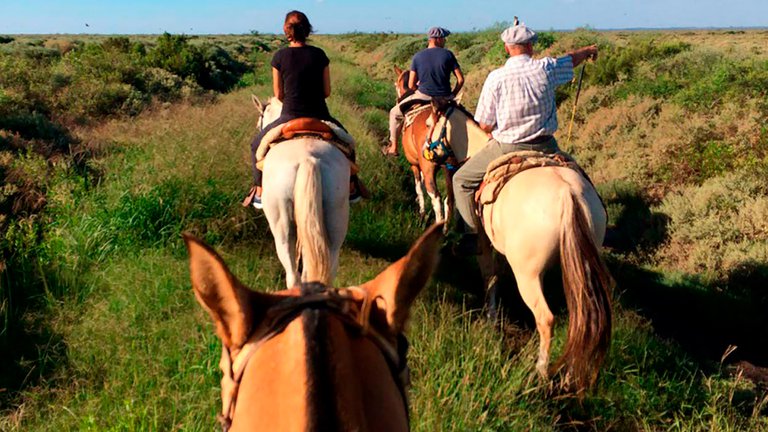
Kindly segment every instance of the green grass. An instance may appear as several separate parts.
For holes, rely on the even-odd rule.
[[[24,326],[5,324],[2,330],[13,329],[12,345],[0,345],[7,371],[0,430],[113,430],[212,430],[220,404],[218,358],[220,346],[207,316],[195,302],[189,284],[186,256],[179,234],[188,229],[215,245],[236,275],[247,285],[260,290],[281,289],[284,279],[264,217],[238,205],[249,184],[248,143],[254,131],[255,113],[247,94],[269,95],[270,88],[263,64],[241,89],[210,105],[169,107],[134,118],[113,121],[87,134],[97,148],[88,164],[99,176],[86,179],[73,166],[59,165],[45,180],[48,202],[44,223],[18,221],[3,235],[16,266],[2,275],[15,278],[26,290],[2,291],[0,310],[18,310]],[[672,231],[707,236],[706,209],[729,203],[716,198],[729,188],[717,172],[702,192],[697,185],[681,197],[671,196],[656,207],[644,184],[618,181],[599,186],[609,208],[610,222],[628,234],[627,255],[617,251],[608,258],[618,282],[613,345],[596,389],[581,401],[553,395],[533,370],[539,340],[510,282],[504,288],[510,322],[500,329],[482,319],[477,298],[476,266],[471,259],[448,257],[414,307],[410,331],[412,427],[414,431],[595,430],[663,430],[696,431],[763,430],[767,428],[765,392],[734,376],[717,359],[696,355],[681,341],[661,332],[663,318],[633,305],[649,292],[662,293],[661,308],[675,295],[691,300],[686,290],[693,284],[702,295],[709,295],[707,282],[668,277],[649,268],[647,260],[663,241],[662,212],[676,218]],[[361,176],[373,190],[373,199],[352,208],[349,231],[336,284],[344,286],[366,281],[403,254],[426,225],[417,219],[412,181],[403,160],[383,160],[377,147],[386,136],[386,113],[394,98],[391,82],[380,80],[359,64],[357,54],[329,49],[334,79],[330,110],[358,140]],[[749,178],[750,190],[737,194],[749,204],[741,220],[758,221],[763,201],[748,196],[764,193],[758,176]],[[565,331],[565,314],[555,286],[546,286],[558,319],[552,357],[561,350]],[[397,56],[405,56],[415,37],[387,38]],[[711,153],[703,152],[702,164],[711,162],[721,140],[712,140]],[[363,49],[373,44],[365,35],[347,35]],[[27,171],[45,168],[38,158],[29,157]],[[702,166],[709,173],[717,167]]]

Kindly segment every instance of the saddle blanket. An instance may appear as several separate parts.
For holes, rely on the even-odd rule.
[[[331,135],[321,131],[307,130],[298,131],[296,135],[316,135],[326,140],[340,150],[350,161],[354,158],[356,143],[353,137],[346,131],[332,122],[324,120],[311,120],[320,122],[330,129]],[[257,168],[263,171],[263,162],[270,148],[288,139],[294,139],[294,134],[289,138],[284,137],[283,133],[286,126],[292,124],[295,120],[282,124],[272,129],[266,133],[258,147],[256,153]],[[352,170],[356,170],[355,166]]]
[[[506,154],[495,160],[489,164],[481,186],[476,195],[476,200],[478,204],[478,209],[485,205],[495,202],[503,186],[513,177],[523,171],[533,168],[549,166],[559,166],[574,169],[589,179],[583,170],[569,154],[561,151],[553,154],[547,154],[535,151],[519,151]]]

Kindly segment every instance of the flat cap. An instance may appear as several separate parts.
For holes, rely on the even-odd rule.
[[[444,28],[440,27],[433,27],[429,29],[428,33],[427,33],[429,38],[444,38],[451,34],[452,33],[448,30]]]
[[[501,37],[502,41],[506,44],[512,45],[517,44],[525,44],[529,42],[534,43],[536,42],[538,36],[535,32],[527,27],[523,24],[513,26],[508,28],[502,32]]]

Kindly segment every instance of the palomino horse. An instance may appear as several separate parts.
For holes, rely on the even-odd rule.
[[[271,149],[264,159],[262,203],[274,239],[278,257],[286,272],[286,285],[290,288],[299,282],[299,257],[303,266],[301,280],[331,283],[337,270],[339,253],[348,228],[349,210],[348,192],[349,188],[350,162],[338,148],[324,140],[312,137],[302,137],[283,142]],[[279,117],[283,104],[273,96],[264,105],[253,96],[254,103],[260,112],[259,128],[269,124]]]
[[[184,235],[190,258],[190,269],[193,288],[198,301],[214,321],[217,333],[222,341],[222,414],[220,419],[225,431],[407,431],[409,427],[406,391],[407,377],[406,354],[407,342],[402,334],[412,302],[428,280],[435,266],[442,235],[441,226],[434,225],[418,239],[406,256],[363,285],[341,289],[332,289],[318,283],[304,283],[291,289],[271,294],[252,291],[241,284],[212,249],[192,236]]]
[[[536,369],[546,379],[549,375],[549,355],[554,317],[543,294],[543,278],[546,270],[556,264],[559,257],[569,314],[568,334],[563,353],[555,369],[565,368],[564,385],[578,391],[594,384],[610,343],[611,331],[611,312],[610,291],[612,279],[598,249],[604,238],[607,220],[606,212],[594,187],[583,175],[573,169],[561,167],[540,167],[521,172],[504,185],[495,201],[482,209],[483,224],[487,239],[481,239],[480,267],[486,281],[488,314],[496,318],[496,301],[497,281],[494,258],[488,240],[497,251],[505,256],[512,269],[522,298],[534,315],[540,339],[540,346]],[[447,120],[447,140],[460,162],[487,144],[487,136],[464,110],[453,109],[447,119],[434,108],[431,121],[437,122],[433,138],[437,138],[438,131]]]
[[[415,187],[420,216],[424,217],[426,213],[424,193],[425,188],[430,198],[435,215],[436,222],[446,221],[450,219],[452,212],[453,204],[452,173],[442,164],[445,176],[448,197],[443,201],[441,194],[437,186],[436,177],[440,165],[424,158],[422,150],[429,128],[426,122],[430,116],[430,110],[424,110],[417,114],[412,123],[404,127],[402,131],[402,139],[403,151],[412,171],[414,177]],[[396,87],[398,104],[406,96],[409,74],[408,70],[403,71],[395,65],[394,70],[397,76],[395,87]]]

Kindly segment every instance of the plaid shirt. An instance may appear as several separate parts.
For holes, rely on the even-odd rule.
[[[564,56],[556,59],[547,57],[533,60],[529,55],[518,55],[508,59],[504,66],[491,72],[486,79],[479,99],[475,117],[476,121],[489,125],[495,125],[492,134],[495,139],[502,143],[524,142],[545,135],[553,135],[558,128],[555,99],[555,87],[572,81],[573,75],[573,64],[571,56]]]

